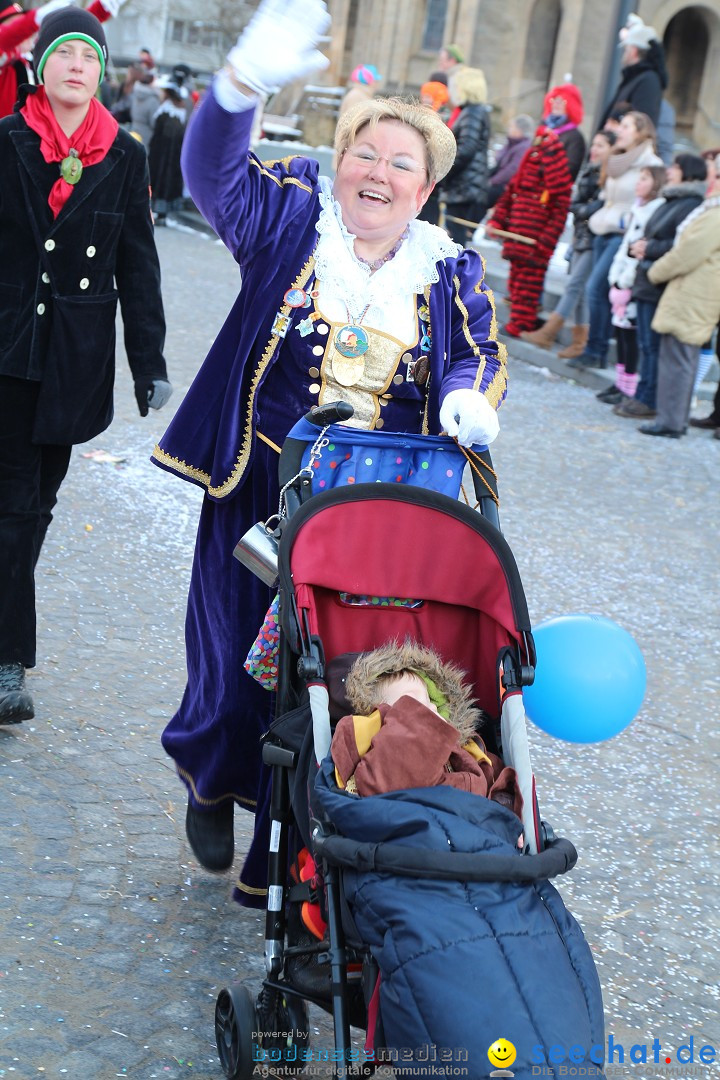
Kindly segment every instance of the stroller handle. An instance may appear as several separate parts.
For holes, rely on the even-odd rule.
[[[350,419],[354,414],[354,408],[350,403],[342,400],[314,407],[305,415],[304,419],[316,426],[321,428]]]
[[[389,873],[405,877],[481,882],[486,881],[526,882],[554,878],[572,870],[577,861],[577,851],[569,840],[559,837],[550,842],[544,851],[536,855],[494,855],[479,853],[447,852],[434,852],[430,856],[426,850],[387,843],[363,843],[337,835],[328,835],[316,821],[312,834],[312,846],[315,853],[326,860],[329,864],[365,872]]]

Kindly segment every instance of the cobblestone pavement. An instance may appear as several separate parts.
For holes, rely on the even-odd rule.
[[[208,875],[195,865],[184,838],[184,793],[158,738],[184,687],[182,623],[200,492],[152,467],[147,458],[172,409],[140,419],[126,367],[119,365],[116,419],[108,432],[76,452],[39,567],[39,664],[29,678],[38,713],[33,721],[0,732],[0,1078],[221,1077],[214,1046],[213,1007],[218,988],[237,978],[257,988],[262,974],[262,919],[230,902],[231,878]],[[697,430],[678,442],[646,438],[595,400],[591,390],[511,359],[511,390],[495,455],[501,485],[503,526],[519,563],[534,624],[555,613],[598,611],[618,621],[636,637],[646,657],[650,681],[642,713],[629,729],[607,744],[586,747],[558,742],[529,727],[543,815],[581,851],[578,868],[560,887],[591,941],[603,985],[609,1034],[627,1047],[659,1039],[675,1068],[632,1063],[626,1076],[712,1075],[697,1057],[702,1044],[720,1045],[718,1014],[718,675],[717,498],[720,444]],[[169,327],[167,354],[179,402],[234,298],[238,272],[224,249],[207,237],[169,228],[158,232]],[[677,1071],[675,1049],[693,1039],[696,1067]],[[318,1014],[316,1044],[330,1045],[327,1020]],[[251,819],[236,812],[239,852]],[[119,464],[85,457],[94,449],[125,459]]]

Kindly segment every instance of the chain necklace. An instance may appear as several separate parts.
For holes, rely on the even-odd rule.
[[[390,251],[383,256],[375,260],[367,260],[355,252],[355,258],[362,264],[370,268],[372,272],[376,271],[383,265],[391,260],[398,252],[402,245],[409,235],[409,226],[408,226]]]

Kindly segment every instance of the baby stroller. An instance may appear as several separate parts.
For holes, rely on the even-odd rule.
[[[492,1075],[534,1076],[549,1045],[585,1043],[587,1075],[603,1076],[590,1050],[603,1041],[601,993],[587,944],[548,879],[571,870],[578,856],[568,840],[557,838],[539,816],[522,707],[522,687],[533,681],[535,656],[525,598],[514,558],[497,525],[496,492],[488,452],[477,470],[479,513],[449,494],[402,482],[422,472],[427,436],[417,459],[413,437],[325,426],[352,414],[343,402],[315,410],[291,432],[281,454],[280,477],[288,513],[274,533],[279,543],[280,644],[276,718],[264,740],[263,761],[273,770],[265,944],[266,977],[256,998],[240,983],[220,991],[214,1020],[219,1056],[227,1077],[246,1080],[264,1065],[272,1074],[291,1075],[314,1061],[331,1062],[332,1076],[369,1075],[388,1060],[398,1076],[430,1075],[418,1064],[437,1055],[438,1037],[413,1023],[416,1015],[438,1012],[438,981],[460,962],[476,966],[463,980],[476,978],[489,957],[502,954],[510,989],[487,988],[500,1011],[472,1009],[482,1050],[444,1043],[468,1063],[464,1076],[489,1076],[486,1049],[500,1038],[516,1045],[519,1069]],[[337,790],[328,754],[333,722],[343,715],[342,672],[352,657],[386,642],[409,638],[430,646],[471,675],[476,701],[489,719],[481,731],[485,744],[516,770],[523,799],[524,850],[517,849],[518,821],[509,810],[485,799],[444,788],[396,792],[360,800]],[[314,1054],[309,1040],[308,1001],[332,1014],[335,1045]],[[463,941],[442,929],[448,951],[426,946],[414,917],[418,908],[430,939],[441,907],[448,909]],[[453,906],[459,896],[474,921],[493,912],[491,934],[467,933]],[[392,465],[409,465],[405,474],[363,482],[359,465],[375,466],[389,455]],[[465,463],[452,440],[433,440],[445,476]],[[527,999],[541,995],[554,969],[561,972],[561,999],[534,1009]],[[432,1022],[436,1031],[453,1030],[453,1015],[471,1008],[466,997]],[[343,483],[318,493],[322,479],[348,462]],[[350,1025],[366,1030],[365,1048],[359,1053],[350,1041]],[[530,977],[521,970],[529,952],[536,969]],[[416,971],[426,972],[431,989],[415,983]],[[361,443],[359,455],[347,446]]]

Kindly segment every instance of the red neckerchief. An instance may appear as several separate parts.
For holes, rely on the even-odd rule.
[[[454,108],[447,121],[447,126],[451,129],[457,120],[462,110],[460,106]]]
[[[20,111],[29,127],[41,137],[40,150],[46,162],[60,162],[68,156],[71,148],[76,151],[83,167],[91,166],[103,160],[116,137],[119,125],[116,119],[95,98],[91,99],[86,117],[71,137],[66,136],[60,127],[46,95],[44,86],[39,86],[35,93],[29,95]],[[74,187],[60,176],[51,189],[48,202],[55,219],[72,193]]]

